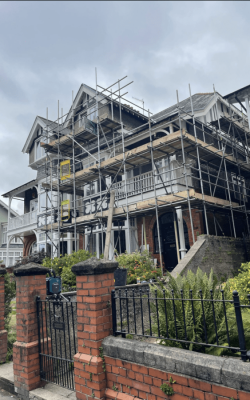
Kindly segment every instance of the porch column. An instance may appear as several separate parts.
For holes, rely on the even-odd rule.
[[[102,353],[102,340],[112,334],[112,320],[111,297],[111,292],[114,288],[114,272],[118,266],[118,262],[100,260],[94,257],[77,264],[72,267],[72,271],[76,274],[77,306],[77,324],[78,346],[78,352],[74,357],[74,366],[76,397],[80,400],[85,400],[89,398],[98,399],[104,399],[105,395],[106,383],[105,365]]]
[[[176,211],[178,226],[179,234],[180,246],[180,250],[181,259],[183,259],[186,254],[185,239],[184,232],[183,219],[182,212],[182,208],[180,207],[175,207]]]
[[[7,351],[7,332],[5,329],[4,312],[5,314],[5,287],[4,276],[6,273],[6,269],[4,268],[0,268],[0,362],[1,364],[5,362],[6,361]]]
[[[43,301],[46,297],[46,276],[48,269],[37,264],[33,263],[29,263],[14,270],[14,274],[16,277],[16,318],[17,340],[13,346],[13,357],[14,381],[15,391],[22,400],[29,400],[29,391],[33,390],[44,385],[46,383],[41,381],[40,376],[39,349],[37,312],[36,297],[39,296]]]

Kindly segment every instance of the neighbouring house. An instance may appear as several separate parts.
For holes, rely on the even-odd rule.
[[[153,115],[138,111],[123,99],[111,95],[110,88],[100,93],[86,85],[82,84],[68,113],[56,121],[37,116],[25,143],[22,152],[29,155],[29,167],[37,172],[36,179],[4,194],[10,201],[14,197],[24,200],[24,215],[10,217],[7,238],[22,236],[24,241],[24,255],[43,249],[52,256],[68,253],[84,247],[99,256],[104,252],[110,191],[115,190],[115,202],[109,257],[113,259],[115,250],[121,252],[147,248],[153,255],[156,264],[163,264],[170,272],[186,254],[200,234],[235,237],[249,236],[250,163],[249,158],[249,104],[250,86],[237,92],[237,101],[233,94],[222,96],[218,93],[197,93],[180,102]],[[246,112],[234,106],[238,101]]]
[[[7,257],[7,241],[8,219],[8,206],[0,199],[0,261],[7,267],[12,267],[15,263],[23,254],[23,243],[21,238],[17,236],[9,236],[9,257]],[[19,214],[10,208],[10,218],[18,218]]]

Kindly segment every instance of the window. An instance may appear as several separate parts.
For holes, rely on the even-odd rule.
[[[2,243],[5,244],[7,243],[7,226],[3,226],[2,231]]]
[[[88,111],[88,118],[92,121],[94,121],[97,117],[97,110],[96,103],[95,105],[89,108]]]
[[[96,185],[95,182],[92,182],[87,185],[86,186],[86,196],[91,196],[89,195],[95,194],[96,189]]]
[[[43,192],[39,194],[39,212],[45,212],[46,210],[46,194],[47,193]]]
[[[14,264],[14,252],[9,252],[9,259],[8,266],[13,266]]]
[[[37,137],[40,136],[36,141],[35,142],[35,149],[36,161],[45,155],[45,149],[39,144],[42,142],[47,142],[47,138],[45,136],[41,136],[42,135],[47,135],[47,132],[46,132],[39,128],[37,132]]]
[[[118,252],[119,254],[124,253],[125,253],[126,249],[125,231],[123,230],[117,230],[119,231],[114,231],[114,247]]]
[[[241,200],[241,195],[246,196],[246,190],[245,181],[244,177],[240,176],[235,176],[237,175],[233,173],[231,174],[232,178],[232,181],[233,185],[234,195],[236,199]]]
[[[42,140],[38,139],[40,140],[37,140],[35,144],[36,152],[36,160],[37,160],[44,156],[45,155],[45,151],[43,147],[41,147],[40,142]]]
[[[33,242],[30,248],[29,253],[30,255],[33,254],[37,253],[37,242],[35,242],[37,241]]]
[[[81,116],[79,113],[79,127],[85,126],[84,125],[84,118],[85,120],[83,113]]]

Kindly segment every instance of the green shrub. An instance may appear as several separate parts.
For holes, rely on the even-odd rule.
[[[65,290],[71,289],[76,287],[76,278],[75,274],[73,274],[71,270],[72,266],[79,262],[87,260],[93,256],[89,251],[84,250],[80,250],[69,255],[67,254],[61,258],[56,257],[52,260],[48,257],[45,258],[42,265],[48,268],[52,268],[55,272],[57,276],[61,276],[62,280],[62,285]]]
[[[147,281],[161,275],[161,271],[159,268],[155,268],[151,258],[150,254],[147,250],[141,253],[137,251],[130,254],[126,253],[121,254],[116,256],[116,261],[118,261],[120,268],[127,268],[128,271],[127,276],[127,284],[137,283],[137,278],[140,278],[141,281]]]
[[[250,262],[246,263],[243,263],[240,268],[239,271],[238,275],[228,280],[228,284],[230,288],[231,293],[235,290],[237,290],[238,291],[241,303],[247,303],[248,301],[247,294],[250,294]]]
[[[164,394],[168,396],[172,396],[175,393],[172,387],[165,383],[163,383],[160,387],[160,388],[163,392]]]
[[[176,331],[178,339],[206,343],[203,315],[203,309],[205,317],[207,336],[207,342],[211,344],[216,344],[216,334],[214,326],[214,318],[212,302],[203,302],[203,307],[201,301],[187,301],[175,300],[175,309],[172,300],[166,300],[166,307],[168,322],[168,336],[171,338],[176,338]],[[203,299],[211,299],[211,289],[215,300],[221,300],[222,296],[218,281],[212,270],[209,276],[198,269],[196,274],[189,271],[186,276],[179,276],[175,279],[168,273],[169,279],[165,293],[166,299],[172,299],[172,297],[180,299],[182,294],[184,299],[190,299],[190,290],[192,290],[192,299],[200,299],[200,288],[202,292]],[[224,307],[223,302],[214,302],[214,309],[219,345],[228,346]],[[227,354],[234,355],[224,348],[206,347],[196,344],[188,344],[161,339],[161,344],[168,346],[180,348],[217,355]],[[225,306],[226,311],[230,342],[230,346],[239,347],[238,334],[233,303],[228,302]],[[166,317],[164,300],[158,300],[159,312],[159,319],[160,335],[166,338],[167,334]],[[246,308],[242,310],[242,314],[247,348],[250,348],[250,310]],[[229,284],[224,284],[224,295],[225,299],[233,300]],[[163,289],[154,285],[150,287],[154,295],[157,290],[157,297],[163,298]],[[152,330],[158,335],[158,329],[156,313]],[[155,312],[156,308],[153,301],[150,308]],[[184,317],[185,315],[186,331],[184,325]],[[195,317],[195,326],[193,319],[193,312]]]

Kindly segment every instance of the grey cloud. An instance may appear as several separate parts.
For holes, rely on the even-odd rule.
[[[95,87],[95,66],[98,71],[98,81],[103,86],[108,85],[125,75],[135,82],[129,88],[128,98],[136,97],[144,99],[146,108],[156,112],[176,102],[176,88],[181,99],[188,97],[188,84],[191,84],[192,92],[211,92],[214,84],[219,93],[224,94],[249,84],[249,48],[248,19],[250,8],[250,2],[62,2],[0,2],[0,107],[1,111],[0,126],[1,172],[0,185],[2,193],[34,177],[34,172],[28,168],[28,157],[20,152],[37,114],[45,117],[48,106],[50,119],[57,119],[57,99],[65,113],[70,106],[72,89],[76,93],[82,82]]]

